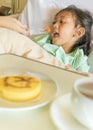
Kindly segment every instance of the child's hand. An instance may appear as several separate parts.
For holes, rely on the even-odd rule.
[[[77,72],[72,66],[68,64],[69,65],[65,65],[64,69],[73,71]]]
[[[79,74],[83,74],[85,76],[93,77],[93,73],[86,72],[82,72]]]

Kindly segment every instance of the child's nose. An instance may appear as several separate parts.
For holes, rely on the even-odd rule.
[[[58,22],[56,22],[53,26],[53,28],[57,29],[59,26]]]

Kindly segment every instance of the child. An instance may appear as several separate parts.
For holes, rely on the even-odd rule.
[[[87,72],[89,71],[89,67],[87,63],[87,56],[89,55],[90,51],[91,35],[91,31],[92,23],[93,23],[91,14],[87,11],[84,11],[72,5],[71,5],[57,13],[54,19],[52,30],[50,34],[42,35],[34,37],[33,40],[36,42],[47,51],[56,57],[66,65],[70,65],[71,66],[75,69],[80,72]]]

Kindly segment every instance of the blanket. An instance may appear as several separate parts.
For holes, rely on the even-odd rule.
[[[0,54],[7,54],[5,53],[13,54],[27,58],[32,59],[36,61],[42,62],[47,64],[50,65],[51,65],[62,68],[63,69],[64,69],[76,72],[79,73],[70,66],[67,66],[65,65],[55,57],[47,52],[43,49],[37,44],[34,42],[29,38],[28,37],[18,33],[14,31],[3,28],[0,28]],[[86,75],[90,76],[89,75],[88,73],[80,73]]]
[[[8,53],[13,54],[27,58],[34,59],[34,60],[42,62],[48,64],[63,68],[65,67],[64,64],[55,58],[55,57],[48,53],[44,50],[38,45],[29,38],[28,37],[18,33],[14,31],[3,28],[0,28],[0,54],[3,54]]]

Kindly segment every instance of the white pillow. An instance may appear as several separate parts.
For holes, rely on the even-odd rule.
[[[51,24],[53,20],[54,16],[57,12],[63,8],[69,6],[67,5],[72,5],[72,4],[77,6],[83,9],[86,9],[90,11],[91,12],[93,12],[93,0],[28,0],[27,3],[27,4],[24,9],[20,17],[21,22],[27,25],[27,26],[30,30],[30,33],[33,34],[40,34],[45,32],[45,27],[48,26],[46,25],[51,26]]]
[[[44,30],[46,26],[51,24],[52,21],[54,16],[59,10],[59,8],[61,9],[60,5],[59,7],[60,4],[57,4],[56,0],[28,0],[27,5],[26,5],[24,10],[20,18],[21,22],[27,25],[27,27],[31,30],[31,34],[37,34],[44,33]],[[60,1],[62,0],[57,0]]]

